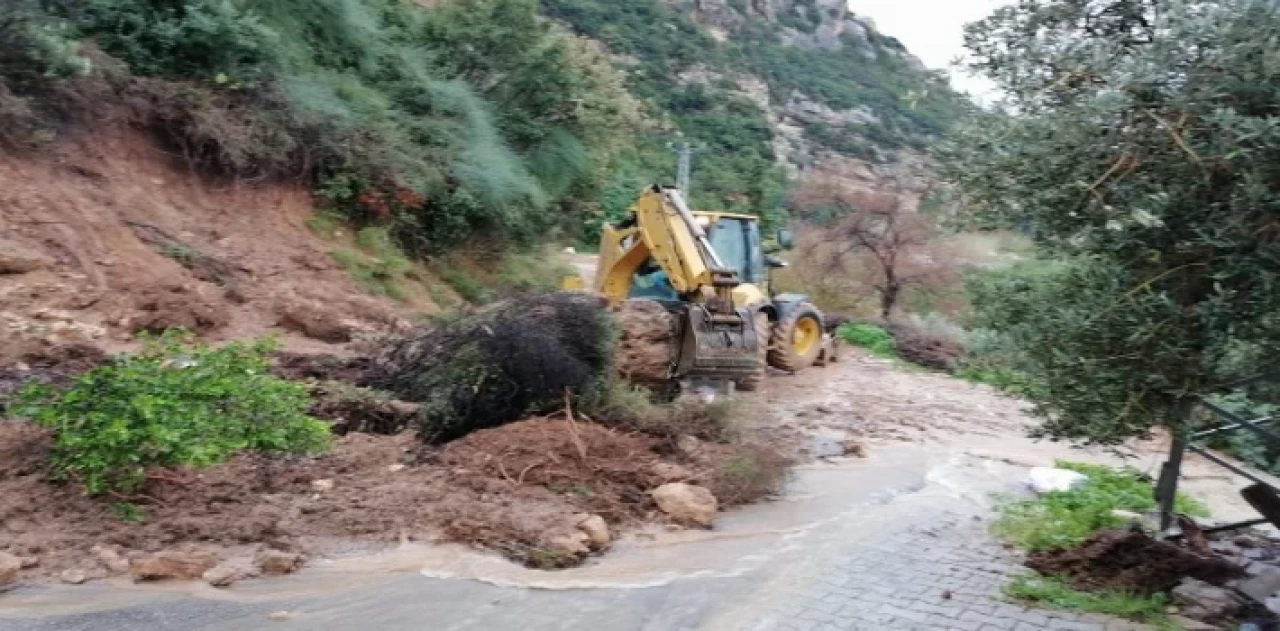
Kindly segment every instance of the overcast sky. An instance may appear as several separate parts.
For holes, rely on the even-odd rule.
[[[951,62],[958,56],[963,54],[963,27],[966,23],[984,18],[997,7],[1011,2],[1011,0],[849,0],[849,6],[856,15],[872,18],[880,32],[897,38],[929,67],[951,69],[953,85],[982,99],[990,98],[992,87],[984,80],[971,77],[966,73],[950,67]]]

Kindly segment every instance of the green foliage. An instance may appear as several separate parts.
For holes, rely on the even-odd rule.
[[[966,358],[952,375],[958,378],[989,385],[1012,395],[1029,398],[1035,396],[1035,383],[1025,374],[1017,371],[984,361]]]
[[[537,16],[535,0],[455,0],[428,11],[398,0],[198,0],[176,3],[165,0],[23,0],[25,15],[15,63],[6,64],[4,29],[0,31],[0,111],[26,116],[23,100],[9,98],[3,85],[27,81],[35,68],[45,84],[60,66],[31,63],[50,47],[52,28],[63,29],[71,46],[85,37],[147,81],[128,84],[137,102],[149,104],[149,124],[196,166],[233,177],[310,177],[329,206],[355,221],[391,225],[391,234],[412,254],[432,253],[460,242],[476,231],[514,240],[539,235],[547,220],[573,227],[586,208],[569,200],[590,199],[637,116],[606,61],[582,53],[582,43]]]
[[[1075,471],[1088,476],[1089,480],[1074,490],[1046,493],[1034,499],[1008,503],[1001,507],[999,519],[991,526],[994,534],[1029,551],[1035,552],[1057,547],[1076,546],[1098,530],[1125,527],[1126,521],[1112,514],[1116,510],[1141,513],[1157,509],[1151,479],[1133,468],[1114,469],[1105,466],[1057,460],[1055,467]],[[1180,493],[1175,502],[1175,511],[1194,516],[1208,516],[1207,508],[1201,503]]]
[[[483,305],[492,302],[496,297],[493,291],[482,283],[472,274],[458,266],[448,266],[438,271],[439,276],[460,296],[470,304]]]
[[[1005,596],[1039,606],[1114,616],[1147,624],[1162,630],[1172,630],[1178,628],[1169,621],[1166,609],[1169,603],[1167,595],[1163,594],[1144,595],[1112,590],[1096,592],[1085,592],[1073,588],[1065,581],[1057,577],[1019,576],[1004,588]]]
[[[868,324],[846,324],[837,329],[836,334],[847,343],[862,347],[866,349],[873,354],[882,357],[896,357],[895,343],[891,334],[883,328]]]
[[[1187,399],[1210,392],[1227,377],[1222,358],[1239,343],[1274,349],[1280,337],[1274,314],[1280,310],[1280,244],[1268,228],[1280,196],[1280,131],[1273,110],[1280,73],[1280,15],[1272,3],[1253,1],[1035,0],[1000,9],[990,18],[969,27],[966,38],[977,67],[999,84],[1017,115],[989,115],[966,127],[946,153],[947,175],[959,186],[977,224],[1031,228],[1037,245],[1051,258],[1070,264],[1041,286],[1019,286],[1011,280],[987,295],[983,326],[1009,332],[1026,351],[1034,379],[1046,386],[1036,402],[1047,435],[1112,444],[1177,418]],[[1096,28],[1088,16],[1106,16]]]
[[[321,452],[328,446],[329,430],[325,424],[304,414],[310,401],[306,386],[270,377],[267,355],[276,345],[267,339],[250,345],[233,343],[216,350],[192,341],[186,334],[170,332],[159,338],[149,339],[139,355],[118,357],[108,364],[83,375],[64,392],[33,384],[22,391],[12,412],[53,430],[55,437],[51,462],[54,475],[82,483],[89,494],[128,493],[143,486],[149,469],[157,467],[207,467],[242,451],[306,454]]]

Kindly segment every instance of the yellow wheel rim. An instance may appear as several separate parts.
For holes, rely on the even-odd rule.
[[[806,356],[816,345],[820,343],[822,334],[818,322],[811,318],[806,317],[799,320],[796,324],[793,334],[792,344],[794,353],[798,356]]]

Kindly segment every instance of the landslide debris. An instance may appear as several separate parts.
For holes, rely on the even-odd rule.
[[[564,292],[529,295],[497,305],[492,310],[404,338],[375,357],[362,385],[389,392],[402,400],[421,404],[416,431],[424,441],[438,443],[455,439],[477,430],[501,425],[527,416],[552,411],[564,405],[567,397],[581,399],[599,395],[607,384],[611,359],[613,328],[601,298],[590,294]]]

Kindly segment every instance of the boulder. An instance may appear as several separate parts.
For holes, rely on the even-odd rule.
[[[280,575],[292,573],[302,564],[303,558],[301,554],[272,549],[266,549],[259,554],[256,561],[258,568],[266,575]]]
[[[172,579],[189,580],[201,578],[205,572],[217,565],[218,559],[210,553],[191,550],[170,550],[151,555],[141,556],[130,561],[129,571],[135,581],[162,580]]]
[[[47,268],[53,264],[53,260],[35,249],[26,245],[7,238],[0,238],[0,275],[22,274]]]
[[[87,581],[89,577],[83,569],[76,568],[66,570],[59,575],[60,580],[65,583],[76,585],[82,584]]]
[[[609,546],[611,542],[611,535],[607,524],[601,516],[597,515],[591,515],[582,517],[584,518],[578,524],[578,529],[588,537],[590,547],[595,550],[600,550]]]
[[[128,561],[124,558],[114,549],[110,547],[99,544],[91,548],[90,552],[107,571],[112,574],[123,574],[129,571],[130,565]]]
[[[1173,601],[1178,607],[1181,615],[1188,618],[1211,624],[1225,624],[1236,618],[1246,605],[1245,600],[1230,589],[1215,586],[1197,579],[1185,579],[1172,591]]]
[[[237,581],[257,576],[260,572],[251,558],[238,558],[226,561],[206,571],[201,578],[210,585],[217,587],[226,587]]]
[[[344,343],[352,341],[354,329],[335,314],[322,305],[303,302],[288,302],[280,307],[278,324],[283,328],[300,333],[310,338],[329,343]]]
[[[659,509],[676,521],[684,524],[710,528],[713,524],[718,508],[717,500],[709,490],[703,487],[684,483],[669,483],[656,488],[651,494]]]
[[[0,590],[4,589],[16,581],[19,572],[23,566],[21,558],[5,552],[0,552]]]
[[[589,543],[591,538],[584,532],[580,530],[565,535],[561,535],[553,538],[548,541],[548,549],[553,553],[559,556],[570,557],[582,557],[588,555],[590,551]]]

